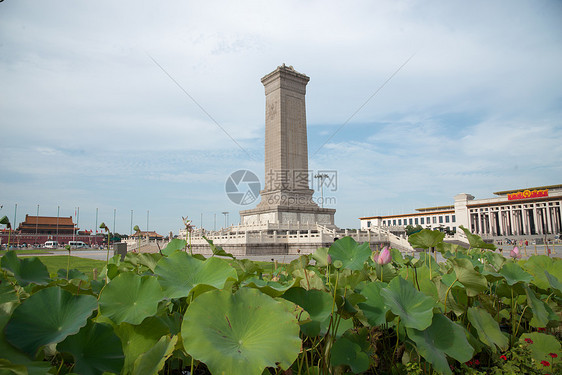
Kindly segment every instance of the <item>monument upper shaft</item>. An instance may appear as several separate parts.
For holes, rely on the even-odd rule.
[[[265,137],[265,172],[266,180],[264,191],[304,190],[309,189],[308,172],[308,161],[306,115],[305,96],[309,77],[295,71],[292,67],[288,67],[283,64],[274,71],[263,77],[261,81],[265,88],[266,100]]]

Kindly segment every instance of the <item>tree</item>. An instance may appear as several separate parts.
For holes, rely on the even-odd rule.
[[[407,237],[408,236],[415,233],[419,232],[423,229],[421,225],[417,224],[415,227],[411,225],[407,225],[405,229],[406,233]]]

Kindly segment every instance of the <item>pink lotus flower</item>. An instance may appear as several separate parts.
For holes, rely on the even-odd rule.
[[[521,258],[522,255],[520,253],[518,247],[514,247],[512,251],[511,249],[510,256],[515,259]]]
[[[384,247],[383,249],[378,256],[375,261],[380,265],[384,265],[390,263],[391,259],[391,254],[389,249],[387,248],[389,247]]]

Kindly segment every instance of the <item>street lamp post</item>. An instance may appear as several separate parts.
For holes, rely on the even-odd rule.
[[[135,230],[138,240],[138,247],[137,249],[140,254],[140,229],[138,225],[135,225],[133,229]]]
[[[227,225],[227,219],[229,212],[222,212],[222,213],[224,216],[225,220],[225,224],[224,228],[226,229]]]

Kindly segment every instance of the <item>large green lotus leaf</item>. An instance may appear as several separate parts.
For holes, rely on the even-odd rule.
[[[312,259],[314,259],[318,267],[326,267],[328,264],[327,258],[329,249],[325,247],[319,247],[312,255]]]
[[[489,265],[485,265],[481,273],[484,277],[485,276],[488,281],[488,282],[492,283],[496,281],[504,279],[504,276],[498,273],[490,266]]]
[[[430,326],[432,321],[434,302],[432,298],[416,290],[411,283],[398,276],[393,279],[389,284],[387,288],[382,288],[380,292],[389,308],[395,315],[400,316],[405,327],[414,328],[422,330]]]
[[[437,289],[435,281],[436,273],[435,268],[432,269],[432,278],[428,277],[430,276],[429,268],[426,264],[416,269],[417,275],[417,281],[415,281],[415,285],[413,278],[410,282],[415,286],[419,285],[419,290],[424,294],[432,297],[436,303],[439,301],[439,293]],[[437,273],[441,275],[441,272]]]
[[[517,282],[528,283],[534,278],[530,274],[526,272],[517,264],[512,262],[508,262],[503,265],[499,272],[504,277],[509,286],[516,284]]]
[[[5,375],[28,375],[28,373],[27,369],[25,365],[20,365],[11,363],[10,361],[6,359],[0,358],[0,374]]]
[[[202,237],[206,240],[210,247],[213,253],[213,256],[220,256],[229,257],[234,259],[235,258],[231,253],[227,253],[221,246],[217,245],[214,244],[213,241],[208,239],[204,236]]]
[[[359,270],[363,269],[364,264],[371,255],[371,251],[367,242],[360,245],[352,237],[343,237],[333,243],[328,252],[331,257],[333,263],[340,260],[342,263],[342,267],[352,270]]]
[[[503,351],[507,350],[509,344],[508,339],[501,331],[499,325],[489,313],[481,308],[473,307],[469,307],[467,315],[470,322],[476,330],[479,340],[491,348],[496,353],[496,346]]]
[[[447,302],[447,311],[452,311],[458,316],[459,316],[465,313],[465,309],[468,303],[468,298],[466,294],[466,291],[462,285],[456,281],[455,284],[458,285],[453,287],[449,290],[451,284],[456,278],[445,280],[445,276],[449,276],[451,274],[447,274],[440,279],[434,279],[434,284],[438,292],[439,301],[444,309],[445,298]],[[447,290],[450,292],[447,295]]]
[[[187,241],[186,240],[178,239],[172,239],[164,249],[160,252],[164,255],[169,256],[175,252],[179,250],[183,250],[185,249],[187,245]]]
[[[527,333],[522,334],[519,340],[523,345],[527,345],[524,339],[531,339],[533,343],[529,343],[528,346],[531,350],[531,355],[539,364],[541,360],[546,360],[552,363],[552,357],[548,354],[552,353],[556,354],[558,362],[562,357],[561,345],[554,335],[545,334],[537,332]]]
[[[128,323],[121,323],[114,330],[123,343],[123,351],[125,356],[125,360],[123,366],[123,372],[128,373],[132,371],[133,365],[137,358],[144,353],[150,350],[162,337],[169,333],[169,329],[165,322],[156,317],[148,317],[139,325],[132,325]]]
[[[76,279],[86,281],[88,281],[88,276],[86,275],[82,272],[77,269],[72,269],[68,270],[68,278],[67,275],[67,270],[65,269],[59,269],[57,272],[57,276],[62,279],[73,280],[71,279]]]
[[[242,283],[242,286],[258,289],[264,293],[272,297],[277,297],[283,295],[283,293],[291,288],[296,284],[298,284],[300,279],[294,279],[290,280],[290,282],[283,284],[279,282],[262,280],[256,277],[252,277]]]
[[[307,267],[310,263],[310,257],[307,253],[307,255],[301,255],[296,259],[290,262],[287,268],[287,272],[290,273],[297,269],[303,269]]]
[[[129,263],[135,266],[144,266],[148,268],[153,272],[157,263],[162,257],[162,255],[158,253],[138,253],[128,252],[125,257],[124,261]]]
[[[428,249],[436,246],[443,241],[446,234],[437,230],[424,229],[407,237],[413,248],[417,248]]]
[[[95,297],[87,295],[74,295],[57,287],[53,287],[40,290],[31,296],[15,309],[5,328],[5,336],[8,342],[34,357],[39,348],[45,345],[60,342],[70,335],[77,333],[81,327],[85,326],[88,318],[97,307],[97,301]]]
[[[442,242],[436,245],[436,250],[442,253],[447,258],[451,256],[453,256],[459,252],[463,253],[467,251],[467,249],[459,244],[455,244],[446,242]]]
[[[253,275],[258,275],[263,272],[263,268],[259,264],[248,259],[235,259],[235,262],[229,262],[230,265],[234,267],[237,271],[239,280],[241,280],[252,276]]]
[[[559,320],[558,317],[546,303],[537,298],[534,292],[526,284],[524,287],[526,292],[528,305],[533,312],[533,317],[529,323],[532,327],[546,327],[551,320]]]
[[[274,299],[279,302],[280,302],[284,305],[286,310],[294,316],[295,316],[301,326],[311,321],[310,314],[300,306],[288,300],[279,297]]]
[[[158,282],[154,277],[148,276],[142,277],[131,272],[118,274],[102,291],[99,300],[100,314],[109,318],[117,324],[124,322],[135,324],[139,324],[146,318],[155,314],[158,308],[158,304],[164,297],[162,290]]]
[[[420,355],[433,365],[434,369],[444,374],[452,374],[446,356],[447,355],[457,360],[462,363],[471,359],[475,350],[468,342],[466,336],[466,330],[462,327],[441,314],[435,314],[431,324],[428,328],[422,331],[415,329],[407,328],[408,337],[414,341]]]
[[[42,361],[38,361],[26,363],[25,365],[21,364],[15,364],[4,358],[0,358],[0,374],[5,375],[45,375],[55,373],[56,369],[51,366],[50,362]]]
[[[557,278],[552,275],[547,271],[544,271],[545,275],[551,287],[559,297],[562,296],[562,284]]]
[[[425,264],[424,264],[419,267],[415,268],[405,267],[400,269],[399,274],[401,277],[413,284],[417,289],[419,285],[419,290],[425,294],[434,298],[436,303],[439,299],[439,294],[437,289],[435,285],[435,278],[441,271],[436,272],[436,268],[438,271],[438,266],[432,270],[432,274],[433,278],[431,280],[429,276],[430,276],[429,267]],[[385,272],[385,279],[386,277],[386,270]]]
[[[381,290],[388,285],[379,281],[374,281],[376,282],[369,283],[361,290],[361,294],[366,298],[366,301],[357,305],[361,310],[371,326],[377,326],[386,323],[386,314],[389,308],[385,303],[385,301],[381,295]]]
[[[300,351],[299,324],[294,315],[287,310],[285,305],[253,288],[241,288],[234,294],[224,290],[214,290],[201,295],[190,304],[184,316],[181,333],[185,351],[194,358],[205,363],[212,374],[247,375],[260,375],[265,367],[276,367],[278,362],[282,368],[286,369],[293,363]]]
[[[7,304],[11,304],[19,302],[19,298],[16,292],[15,288],[4,276],[4,274],[0,273],[0,311],[11,312],[10,308],[6,306],[1,305]]]
[[[302,308],[309,313],[311,321],[302,325],[301,325],[302,334],[312,337],[319,335],[324,321],[329,318],[332,311],[333,298],[328,292],[317,290],[306,290],[300,287],[296,287],[288,290],[283,296],[283,298],[294,303]]]
[[[177,335],[171,338],[168,336],[163,336],[152,348],[145,353],[139,356],[137,360],[135,361],[132,375],[157,375],[164,366],[165,362],[172,354],[178,338]]]
[[[495,271],[496,270],[500,270],[503,265],[506,261],[506,259],[502,254],[490,251],[487,251],[480,256],[485,259],[489,265],[493,267]]]
[[[332,347],[331,352],[330,362],[332,366],[345,365],[349,366],[354,374],[358,374],[367,371],[369,367],[369,357],[366,353],[362,351],[360,345],[359,345],[344,337],[342,337],[336,341]]]
[[[10,307],[9,311],[4,311],[4,309],[0,309],[0,349],[1,357],[9,360],[13,364],[26,364],[31,362],[31,358],[26,354],[13,346],[5,339],[4,329],[11,316],[12,312]],[[4,284],[0,284],[1,287]]]
[[[436,260],[435,260],[433,255],[428,252],[424,252],[419,254],[419,258],[424,264],[428,269],[427,279],[428,278],[429,280],[429,267],[431,263],[432,278],[437,275],[441,273],[439,267],[439,265]],[[417,234],[421,232],[416,233]],[[419,269],[418,272],[419,274]]]
[[[454,259],[452,258],[448,260],[453,265],[454,271],[458,280],[466,289],[467,295],[471,297],[478,295],[481,292],[487,289],[488,287],[487,279],[482,275],[474,269],[472,262],[467,259]]]
[[[313,270],[305,269],[297,269],[292,272],[292,275],[295,279],[296,283],[300,283],[300,286],[308,290],[313,289],[321,290],[325,290],[326,287],[323,279],[319,275],[318,273]]]
[[[458,227],[463,230],[469,242],[471,248],[477,248],[494,250],[496,249],[495,245],[484,242],[480,236],[472,234],[469,230],[461,225],[461,226]]]
[[[48,284],[50,280],[50,275],[45,265],[36,257],[32,257],[19,259],[16,255],[15,251],[11,250],[6,253],[1,259],[1,267],[13,273],[19,285],[25,286],[31,283],[42,285]]]
[[[184,252],[176,252],[167,257],[163,257],[158,263],[155,269],[155,273],[158,277],[158,280],[168,298],[179,298],[188,296],[191,290],[198,285],[203,285],[210,286],[214,288],[223,288],[229,278],[236,279],[237,275],[236,271],[225,260],[213,257],[204,261],[198,260],[189,255]]]
[[[115,334],[112,327],[104,324],[94,323],[90,322],[76,334],[68,337],[57,345],[58,351],[71,353],[75,360],[74,371],[83,375],[102,375],[104,371],[118,373],[121,371],[124,361],[124,357],[120,339]]]
[[[330,276],[331,280],[331,285],[335,285],[336,280],[339,274],[339,279],[338,286],[352,290],[356,288],[358,284],[362,282],[367,280],[371,280],[372,273],[373,272],[366,267],[358,272],[347,269],[338,270],[337,272],[332,272]],[[395,271],[391,265],[385,265],[390,268],[385,268],[385,279],[386,279],[386,273],[395,275]]]
[[[559,280],[562,280],[562,269],[561,260],[557,258],[552,258],[545,255],[539,255],[537,256],[531,256],[526,262],[522,262],[523,269],[535,277],[531,282],[541,289],[547,290],[550,286],[548,279],[546,278],[545,271],[548,272]]]

